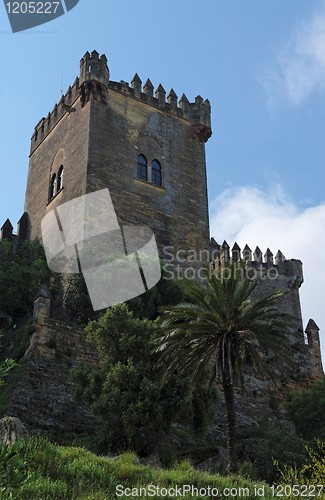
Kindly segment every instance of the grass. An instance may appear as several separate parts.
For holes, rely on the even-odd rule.
[[[134,498],[146,498],[143,489],[142,494],[131,496],[132,488],[146,488],[150,485],[161,488],[162,496],[154,495],[149,497],[155,499],[162,498],[191,498],[195,500],[212,498],[204,494],[203,490],[209,487],[218,488],[219,494],[212,497],[216,499],[225,498],[222,491],[226,488],[233,488],[233,494],[227,496],[233,499],[244,497],[249,500],[257,498],[254,491],[256,485],[250,481],[239,476],[232,476],[228,477],[195,470],[187,460],[170,469],[156,469],[140,464],[136,456],[131,453],[112,459],[97,456],[82,448],[58,446],[51,443],[46,438],[35,437],[18,443],[18,452],[22,462],[28,463],[29,480],[13,492],[12,498],[19,500],[31,499],[46,500],[54,499],[103,500]],[[191,485],[201,491],[196,494],[175,495],[173,490],[169,496],[164,489],[180,487],[184,485]],[[272,499],[268,485],[264,485],[265,490],[264,499]],[[131,488],[123,494],[124,488]],[[262,483],[257,486],[263,488]]]

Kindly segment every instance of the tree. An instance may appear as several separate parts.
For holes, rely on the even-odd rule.
[[[291,394],[286,404],[286,408],[290,419],[294,422],[297,433],[305,439],[312,439],[316,438],[325,439],[325,377],[323,379],[313,384],[310,388]]]
[[[195,418],[193,407],[198,408],[200,400],[205,401],[205,406],[210,407],[215,404],[215,393],[207,388],[196,386],[197,392],[194,398],[188,396],[187,387],[190,381],[184,377],[172,377],[164,387],[161,386],[162,371],[155,368],[155,357],[151,351],[151,340],[155,327],[154,321],[135,319],[133,312],[129,311],[126,303],[109,308],[101,318],[90,323],[85,330],[89,339],[95,344],[99,357],[99,368],[80,367],[73,371],[73,377],[76,384],[75,396],[89,402],[94,414],[102,418],[102,423],[99,441],[101,450],[109,449],[114,452],[133,450],[143,456],[156,451],[165,439],[175,418],[181,414],[190,414]],[[199,424],[195,423],[195,428],[199,430]]]
[[[128,309],[133,312],[135,317],[139,319],[147,319],[154,320],[158,315],[158,307],[164,304],[175,304],[181,301],[182,297],[182,291],[181,284],[176,280],[164,279],[166,274],[164,267],[164,262],[161,262],[162,279],[151,289],[139,296],[127,301]],[[64,306],[68,313],[69,319],[85,326],[89,321],[94,320],[99,316],[98,312],[94,312],[91,302],[83,275],[79,274],[68,277],[67,284],[68,284],[64,300]],[[129,271],[126,267],[125,272]]]
[[[259,283],[258,278],[250,279],[243,264],[234,263],[219,271],[207,273],[205,285],[193,281],[188,283],[188,291],[191,301],[164,308],[160,320],[160,327],[155,338],[155,350],[160,356],[159,366],[165,366],[165,377],[168,378],[175,370],[182,371],[191,369],[193,381],[209,363],[213,364],[213,375],[211,381],[220,379],[223,387],[226,409],[227,448],[228,470],[233,473],[236,469],[235,441],[236,437],[236,421],[234,391],[234,384],[242,378],[244,365],[250,361],[255,368],[263,365],[260,352],[272,347],[275,353],[284,355],[288,342],[285,335],[289,330],[289,317],[278,312],[277,301],[284,293],[279,291],[253,302],[250,296]]]
[[[37,291],[42,283],[49,284],[52,276],[47,264],[43,248],[38,242],[31,242],[27,241],[18,247],[17,252],[13,252],[12,245],[7,239],[0,241],[0,308],[13,317],[20,317],[32,311],[34,298]]]

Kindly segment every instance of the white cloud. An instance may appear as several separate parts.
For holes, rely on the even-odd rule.
[[[236,241],[242,249],[247,243],[254,252],[255,247],[259,246],[263,253],[270,248],[274,256],[279,248],[287,259],[295,258],[303,261],[304,277],[305,281],[300,290],[304,328],[310,318],[314,319],[321,331],[321,338],[323,365],[325,365],[325,310],[324,306],[325,268],[325,203],[301,210],[292,202],[279,186],[269,192],[250,186],[226,189],[211,203],[211,235],[221,244],[226,239],[231,247]]]
[[[284,100],[288,100],[291,104],[297,106],[303,103],[313,94],[325,90],[325,8],[320,12],[313,15],[309,21],[305,22],[297,29],[283,48],[279,50],[272,68],[268,70],[262,79],[264,87],[266,92],[268,105],[272,108],[279,104]]]

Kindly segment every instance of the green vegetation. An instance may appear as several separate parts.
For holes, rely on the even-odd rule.
[[[1,386],[0,397],[0,419],[7,409],[11,399],[14,390],[18,383],[21,379],[25,372],[25,367],[24,363],[20,363],[22,364],[13,365],[13,368],[8,375],[6,382],[2,388]]]
[[[5,384],[5,380],[9,373],[15,365],[15,362],[11,359],[7,359],[0,363],[0,388]]]
[[[276,301],[282,296],[284,292],[276,292],[255,302],[251,302],[251,295],[260,281],[247,277],[243,264],[236,263],[218,272],[207,274],[206,287],[194,281],[188,283],[188,291],[192,302],[185,302],[165,308],[159,324],[160,328],[156,330],[156,352],[160,358],[159,366],[164,367],[167,377],[175,372],[190,371],[194,381],[211,362],[214,367],[212,380],[220,378],[222,384],[226,406],[228,471],[232,472],[236,471],[236,423],[234,389],[235,382],[240,380],[244,371],[244,367],[248,362],[254,367],[263,367],[260,352],[272,347],[277,355],[285,355],[288,342],[284,334],[289,331],[288,317],[279,313]]]
[[[306,449],[310,460],[299,469],[289,466],[279,467],[281,475],[281,484],[288,489],[283,491],[287,494],[283,495],[290,500],[297,498],[296,490],[303,494],[298,498],[319,498],[320,500],[325,499],[325,487],[324,483],[325,473],[325,441],[316,440],[316,449],[307,446]],[[294,489],[294,485],[296,485],[295,491]]]
[[[151,341],[156,325],[148,320],[142,320],[135,318],[133,313],[129,311],[126,303],[111,307],[99,320],[89,323],[85,330],[89,339],[96,346],[99,356],[100,365],[98,369],[81,366],[73,371],[72,375],[76,383],[76,398],[82,398],[90,404],[94,414],[101,417],[102,422],[98,437],[100,450],[118,452],[132,450],[144,456],[157,451],[166,440],[173,422],[179,417],[185,424],[190,423],[197,434],[203,434],[207,429],[213,415],[212,407],[216,401],[216,390],[208,387],[200,381],[192,392],[189,388],[189,378],[172,376],[166,385],[161,385],[162,371],[155,368],[155,357],[151,352]],[[162,450],[162,455],[166,456],[166,450]]]
[[[297,434],[308,440],[316,438],[325,439],[325,378],[315,383],[308,389],[291,394],[286,404],[286,408],[290,418],[294,423]]]
[[[318,382],[311,389],[292,395],[287,405],[288,414],[295,424],[297,433],[272,425],[245,436],[236,435],[236,417],[234,409],[234,384],[239,382],[245,365],[262,368],[259,353],[269,346],[281,356],[286,345],[283,334],[287,329],[287,318],[278,313],[276,301],[282,294],[277,293],[253,304],[249,297],[259,282],[245,279],[239,266],[236,272],[230,272],[230,280],[213,275],[208,278],[206,289],[192,282],[161,280],[156,287],[127,303],[112,307],[104,313],[94,313],[81,274],[70,278],[64,304],[69,311],[71,320],[83,325],[90,341],[95,344],[99,355],[99,367],[80,366],[73,371],[77,397],[87,402],[100,422],[95,438],[78,436],[79,442],[87,446],[92,438],[91,448],[97,452],[125,454],[112,460],[95,456],[81,448],[61,447],[39,438],[20,442],[6,449],[0,446],[0,498],[106,499],[115,498],[117,485],[133,488],[155,484],[163,488],[191,484],[196,488],[217,487],[221,497],[223,488],[249,488],[250,495],[244,498],[256,498],[253,481],[264,479],[270,484],[280,480],[292,484],[311,484],[324,478],[324,442],[318,442],[318,451],[311,445],[305,449],[305,439],[325,438],[325,381]],[[5,411],[14,389],[26,370],[23,358],[34,326],[32,319],[20,327],[25,317],[31,315],[34,296],[41,283],[46,283],[62,302],[60,278],[51,274],[47,267],[42,248],[38,243],[24,243],[14,255],[8,241],[0,241],[0,307],[16,320],[18,328],[12,329],[3,356],[11,356],[17,364],[8,360],[0,364],[0,414]],[[176,464],[178,456],[190,456],[195,464],[216,455],[217,449],[225,446],[225,442],[204,439],[214,417],[218,400],[214,382],[219,375],[226,395],[228,427],[228,471],[236,470],[236,454],[241,475],[224,477],[196,471],[189,462],[184,461],[171,469],[155,469],[140,464],[133,452],[142,458],[154,454],[166,468]],[[201,493],[187,498],[209,498]],[[222,471],[220,463],[215,461],[215,470]],[[268,487],[262,498],[271,498]],[[61,435],[63,445],[68,440]]]
[[[26,463],[20,455],[20,445],[16,443],[8,448],[6,448],[0,444],[0,486],[1,498],[15,498],[15,491],[28,480],[27,465]]]
[[[22,500],[49,499],[72,500],[105,500],[117,498],[127,499],[131,497],[118,492],[128,488],[146,488],[150,485],[161,488],[180,488],[184,485],[190,485],[197,489],[209,487],[218,488],[219,494],[214,496],[215,500],[223,498],[222,493],[225,488],[233,488],[237,490],[238,497],[233,494],[232,498],[241,498],[239,493],[244,491],[249,494],[244,497],[250,500],[255,499],[254,489],[255,485],[260,488],[264,488],[264,499],[271,499],[270,490],[266,485],[253,483],[239,476],[225,477],[197,471],[187,462],[182,462],[172,469],[156,469],[145,465],[141,465],[134,454],[128,453],[113,459],[99,457],[79,448],[65,447],[57,447],[44,438],[34,438],[18,443],[19,455],[22,461],[28,462],[29,480],[15,490],[12,498]],[[212,498],[202,493],[182,497],[169,495],[163,497],[169,499],[191,498],[195,500]],[[162,498],[155,495],[151,497],[155,499]]]
[[[294,432],[286,427],[281,426],[274,424],[248,431],[245,435],[238,436],[238,448],[241,456],[245,457],[239,469],[241,473],[253,479],[263,480],[270,484],[277,483],[280,479],[279,467],[275,465],[274,461],[283,466],[291,467],[295,469],[301,468],[307,459],[307,455],[305,447],[306,442]]]
[[[58,278],[53,277],[47,265],[43,248],[39,243],[35,241],[31,242],[27,241],[17,248],[17,253],[13,252],[11,243],[7,240],[0,240],[0,310],[4,310],[8,314],[16,319],[32,313],[33,309],[33,302],[36,293],[42,283],[50,285],[52,280],[53,287]]]
[[[158,315],[158,308],[163,305],[171,304],[175,304],[181,301],[183,297],[183,290],[181,285],[181,281],[161,279],[156,286],[152,288],[145,293],[127,302],[129,310],[133,312],[135,317],[139,319],[147,319],[154,320]],[[89,296],[84,278],[82,274],[69,276],[67,289],[65,293],[64,306],[69,316],[70,320],[82,325],[87,325],[89,321],[95,320],[99,315],[93,309]],[[165,277],[164,262],[161,262],[161,268],[162,276]]]

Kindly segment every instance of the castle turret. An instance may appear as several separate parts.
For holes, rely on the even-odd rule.
[[[79,78],[80,92],[83,105],[88,101],[91,95],[96,99],[106,102],[107,89],[109,82],[109,70],[107,64],[107,58],[104,54],[99,57],[99,53],[94,50],[90,55],[88,51],[81,60],[80,63],[80,80]]]
[[[41,286],[36,295],[34,302],[34,308],[33,315],[39,323],[45,323],[48,321],[50,314],[50,295],[48,289],[46,285],[41,285]]]
[[[202,101],[204,100],[201,96],[197,96],[194,103],[190,103],[189,108],[189,117],[192,124],[192,137],[194,138],[197,136],[200,142],[207,142],[212,135],[211,126],[211,106],[209,100]]]
[[[107,64],[107,58],[104,54],[99,57],[99,53],[94,50],[90,55],[87,51],[80,62],[80,78],[79,83],[81,86],[84,82],[91,81],[95,81],[101,83],[107,87],[109,80],[109,70]]]
[[[12,231],[13,233],[13,227],[9,219],[7,219],[5,223],[3,225],[0,230],[0,239],[7,239],[10,241],[12,241],[13,237]]]
[[[322,365],[320,345],[319,328],[314,320],[310,319],[305,330],[307,337],[308,346],[314,358],[313,375],[318,376],[323,376],[323,370]]]

